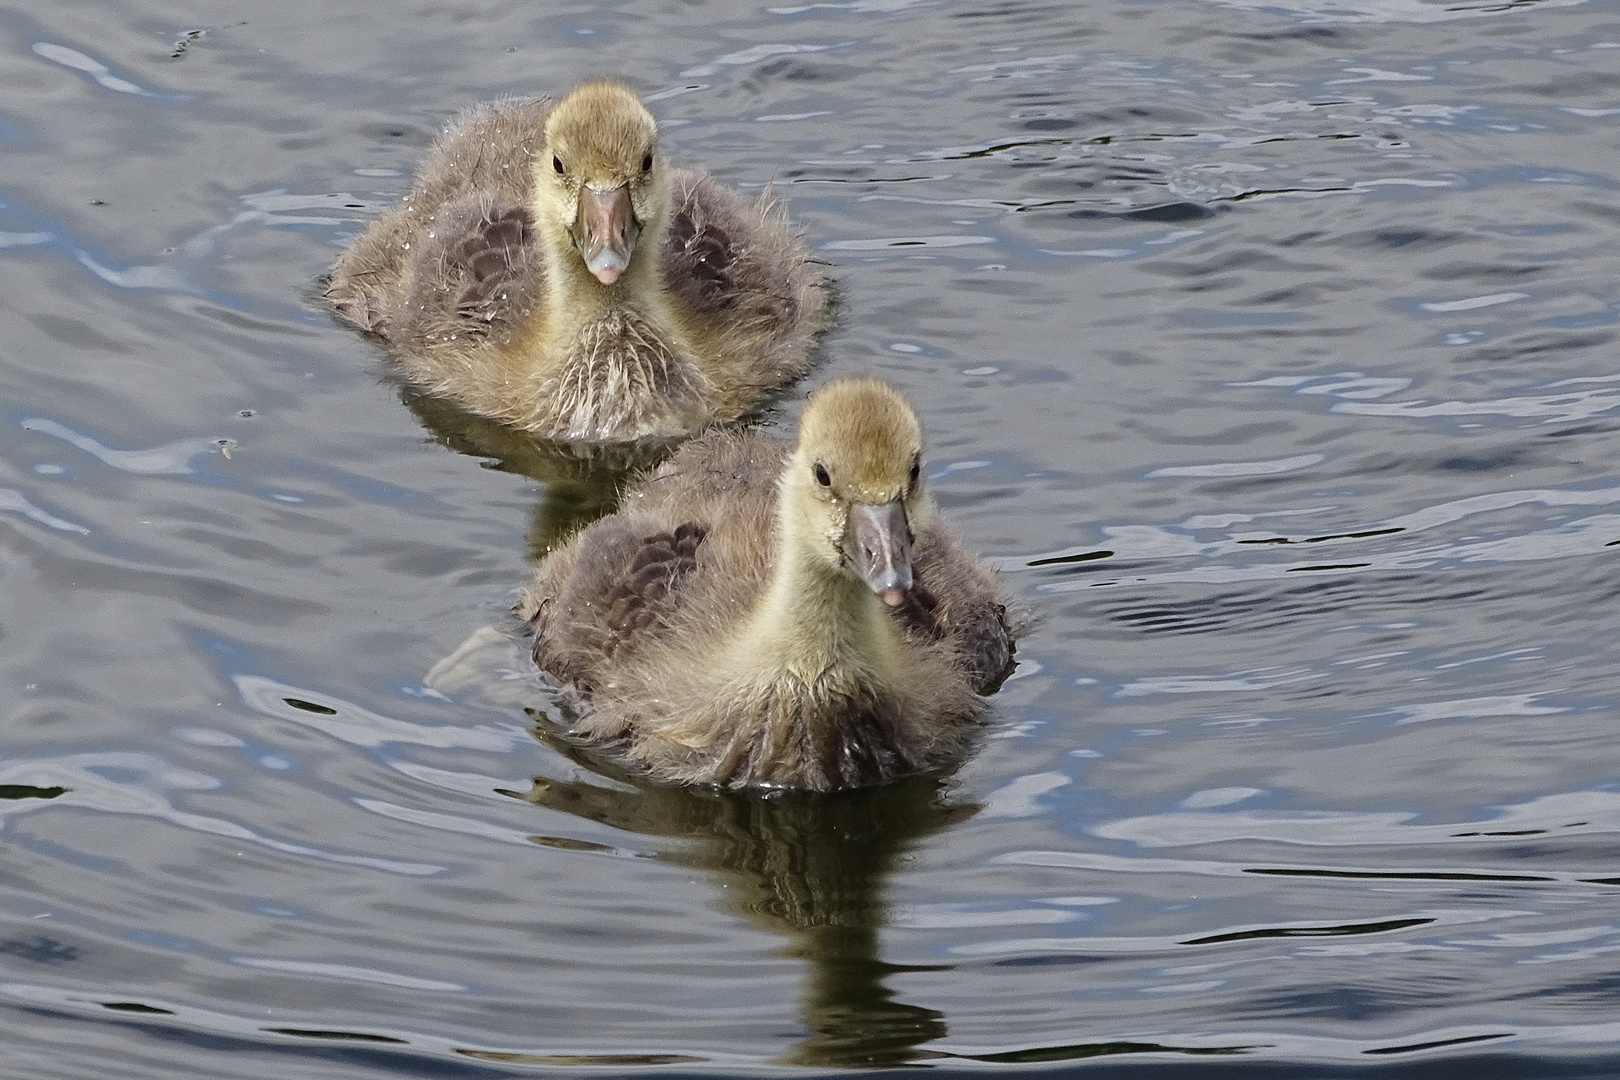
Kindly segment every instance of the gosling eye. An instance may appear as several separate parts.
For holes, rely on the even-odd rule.
[[[830,476],[823,464],[816,462],[813,468],[813,473],[818,484],[824,487],[830,487],[831,483]]]
[[[641,165],[642,174],[650,173],[653,165],[653,156],[651,152],[647,152],[643,157]]]
[[[562,175],[564,172],[564,168],[559,156],[553,154],[552,163],[555,174]]]
[[[920,461],[914,459],[909,475],[909,485],[915,488],[920,476]]]

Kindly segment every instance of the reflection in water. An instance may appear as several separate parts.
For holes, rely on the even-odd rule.
[[[535,510],[529,534],[529,559],[536,562],[570,534],[613,510],[622,490],[634,475],[657,464],[673,450],[675,444],[658,443],[575,446],[542,440],[471,413],[450,402],[401,385],[400,397],[441,445],[462,454],[485,459],[488,468],[529,477],[544,484],[544,495]]]
[[[809,1035],[778,1059],[783,1064],[829,1066],[890,1065],[932,1056],[915,1048],[947,1034],[942,1013],[894,1000],[883,979],[892,972],[918,969],[886,964],[878,955],[878,934],[886,918],[885,880],[902,856],[918,841],[977,813],[979,805],[947,802],[944,778],[919,775],[882,788],[826,795],[780,792],[767,796],[702,788],[676,788],[638,782],[632,791],[537,777],[530,791],[505,793],[625,831],[686,841],[663,854],[667,860],[714,872],[733,908],[756,926],[790,940],[781,955],[803,960],[807,967],[800,1010]],[[541,739],[578,762],[621,781],[629,778],[583,756],[547,732],[542,721]],[[548,837],[534,837],[539,844],[561,843]]]

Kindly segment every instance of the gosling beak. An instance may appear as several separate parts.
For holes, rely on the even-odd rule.
[[[621,184],[606,190],[587,186],[581,188],[577,218],[574,227],[574,238],[589,271],[604,285],[614,285],[627,267],[640,231],[626,185]]]
[[[902,603],[913,582],[911,563],[912,535],[903,502],[898,499],[885,504],[851,503],[846,531],[847,540],[846,549],[857,573],[884,603],[892,607]]]

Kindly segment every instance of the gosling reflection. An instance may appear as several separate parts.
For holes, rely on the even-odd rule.
[[[782,1064],[849,1067],[895,1065],[931,1055],[915,1048],[947,1034],[941,1013],[894,1000],[883,980],[893,972],[928,969],[889,964],[879,958],[878,934],[886,919],[886,880],[900,858],[919,841],[975,814],[980,806],[946,802],[943,778],[923,775],[880,788],[825,795],[785,793],[775,796],[640,784],[633,791],[613,790],[581,782],[536,778],[529,793],[509,792],[533,803],[638,834],[689,841],[667,850],[661,858],[715,873],[731,906],[754,925],[790,940],[781,954],[807,963],[800,1010],[809,1035],[778,1060]],[[544,740],[588,767],[617,779],[628,779],[543,736]]]
[[[544,495],[535,509],[528,537],[528,559],[537,563],[553,547],[573,533],[613,510],[627,481],[669,455],[674,444],[655,443],[578,446],[547,441],[468,412],[452,402],[407,386],[400,386],[401,400],[441,444],[456,452],[484,459],[487,468],[529,477],[544,484]]]

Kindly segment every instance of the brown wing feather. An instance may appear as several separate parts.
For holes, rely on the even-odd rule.
[[[1000,603],[986,603],[975,607],[969,616],[961,622],[956,631],[956,636],[967,671],[975,691],[981,695],[993,694],[1014,670],[1015,647],[1007,619],[1006,607]]]
[[[445,255],[445,273],[461,284],[455,305],[457,313],[477,323],[492,323],[511,311],[510,301],[518,294],[530,260],[534,223],[531,211],[521,206],[510,206],[488,215]]]
[[[530,161],[543,143],[543,126],[551,105],[543,100],[478,106],[460,117],[426,155],[408,195],[357,237],[336,263],[327,281],[327,295],[340,315],[364,329],[380,333],[399,344],[422,348],[487,316],[494,304],[504,313],[517,311],[513,302],[539,294],[542,262],[526,255],[533,223],[512,217],[514,212],[526,215],[532,181]],[[469,288],[485,282],[495,282],[485,289]],[[497,304],[504,291],[508,303]]]
[[[700,297],[706,309],[717,312],[734,305],[737,298],[731,268],[735,257],[730,234],[717,224],[702,217],[696,205],[690,204],[678,212],[671,223],[664,258],[664,272],[679,278],[688,290]]]
[[[666,608],[670,595],[686,575],[697,567],[697,550],[707,535],[707,528],[689,521],[673,531],[645,537],[636,551],[624,576],[611,587],[604,598],[609,636],[603,645],[604,654],[609,657],[639,632],[656,623]]]
[[[753,432],[715,432],[693,441],[624,496],[622,512],[595,522],[545,560],[519,607],[535,631],[534,655],[537,665],[561,683],[571,683],[587,693],[626,660],[621,649],[644,631],[631,619],[634,612],[650,612],[650,619],[666,620],[676,608],[679,589],[700,557],[705,568],[724,564],[726,585],[745,602],[753,595],[766,560],[770,531],[756,526],[771,519],[775,488],[785,448]],[[664,590],[655,598],[641,587]],[[649,578],[637,584],[634,577],[645,571]]]
[[[913,560],[914,585],[905,602],[892,613],[913,633],[952,642],[960,666],[977,694],[992,694],[1014,669],[1014,644],[1005,606],[999,600],[992,574],[962,548],[956,538],[934,533],[919,544]]]
[[[821,328],[824,316],[819,274],[807,269],[799,242],[782,233],[785,229],[765,203],[759,208],[747,208],[705,174],[684,171],[677,179],[673,214],[660,257],[664,284],[682,307],[730,334],[743,329],[759,344],[774,348],[774,338],[808,329],[812,333]],[[801,300],[810,303],[815,311],[806,325],[800,326]]]
[[[585,554],[584,564],[571,563],[572,570],[558,586],[531,597],[529,624],[534,635],[533,656],[539,668],[588,694],[612,664],[614,654],[661,621],[674,603],[679,584],[696,568],[699,549],[708,533],[703,526],[689,522],[669,531],[652,534],[610,530]]]

